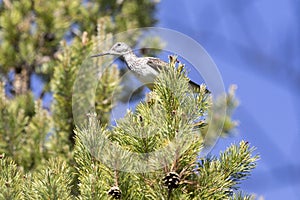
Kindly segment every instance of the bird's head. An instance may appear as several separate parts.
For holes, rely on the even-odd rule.
[[[117,42],[117,43],[113,45],[111,49],[109,51],[94,55],[90,56],[93,57],[95,57],[107,55],[124,56],[123,55],[128,53],[132,50],[131,49],[126,43],[121,42]]]

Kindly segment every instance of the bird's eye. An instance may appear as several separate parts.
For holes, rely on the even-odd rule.
[[[118,42],[117,46],[121,46],[120,42],[119,44]]]

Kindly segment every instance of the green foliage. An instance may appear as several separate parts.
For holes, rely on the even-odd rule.
[[[68,199],[74,199],[71,194],[72,182],[73,175],[70,166],[68,166],[66,162],[58,158],[53,158],[46,162],[42,168],[33,174],[32,180],[31,190],[33,194],[29,199],[59,199],[63,200]]]
[[[205,86],[201,86],[198,93],[194,93],[188,85],[188,81],[183,67],[180,63],[176,66],[176,58],[171,57],[170,64],[168,70],[162,71],[155,84],[153,92],[149,95],[147,101],[139,103],[135,112],[129,111],[125,117],[117,122],[117,126],[112,129],[107,129],[105,124],[99,122],[96,114],[89,114],[84,125],[76,129],[75,145],[74,149],[75,169],[71,167],[71,161],[66,161],[64,157],[56,157],[44,162],[38,169],[25,175],[26,181],[15,188],[24,199],[72,199],[76,197],[80,199],[113,199],[111,191],[116,191],[125,199],[251,199],[248,195],[242,196],[238,191],[238,184],[250,175],[251,170],[255,168],[258,156],[252,156],[254,149],[249,147],[248,143],[243,141],[238,145],[231,145],[225,152],[221,152],[219,158],[197,158],[204,144],[204,139],[199,126],[195,126],[200,118],[204,121],[212,103],[205,91]],[[36,103],[35,113],[26,127],[24,132],[34,132],[42,129],[42,123],[47,117],[41,108],[39,103]],[[172,187],[166,187],[166,181],[175,181],[166,178],[170,173],[177,174],[178,182]],[[41,151],[33,151],[32,155],[43,157]],[[42,140],[38,139],[34,144],[43,144]],[[20,173],[15,166],[14,173]],[[154,153],[161,150],[162,154]],[[74,176],[79,180],[74,182]]]
[[[52,1],[43,0],[21,1],[16,1],[6,0],[1,2],[0,23],[0,74],[6,76],[10,69],[16,72],[15,77],[24,72],[25,75],[21,78],[22,91],[13,83],[16,94],[21,94],[30,89],[30,77],[33,73],[37,73],[44,80],[46,85],[43,91],[49,91],[50,87],[47,85],[52,78],[57,55],[60,51],[60,42],[65,39],[70,40],[81,37],[85,31],[91,34],[96,34],[98,22],[105,18],[113,19],[105,27],[105,32],[117,33],[123,31],[135,28],[152,26],[156,21],[153,16],[156,4],[148,0],[133,0],[121,1],[95,0],[83,2],[79,0],[72,0],[64,1],[60,0]]]
[[[239,145],[231,145],[224,153],[220,153],[219,158],[203,158],[199,164],[196,172],[199,176],[196,177],[197,183],[198,181],[196,188],[198,189],[193,188],[194,194],[200,199],[225,199],[230,197],[234,191],[238,189],[237,185],[241,182],[240,181],[248,177],[251,173],[248,173],[256,167],[256,162],[259,157],[257,156],[251,156],[255,148],[250,148],[248,143],[242,140]]]
[[[4,89],[2,83],[0,83],[0,100],[1,98],[0,105],[0,152],[10,156],[14,157],[17,162],[21,163],[23,147],[25,130],[27,124],[30,116],[26,116],[24,109],[19,106],[19,101],[9,101],[5,96]]]
[[[120,8],[120,15],[116,15],[116,27],[119,27],[118,30],[119,31],[125,30],[129,28],[142,27],[146,27],[150,25],[148,24],[153,24],[156,22],[155,21],[151,15],[145,15],[145,13],[153,13],[154,9],[155,9],[155,5],[153,2],[146,0],[132,0],[125,3],[127,1],[119,1],[122,2]],[[133,19],[131,20],[126,20],[128,19]],[[143,12],[139,11],[143,10]]]
[[[121,79],[120,73],[117,65],[113,64],[111,66],[105,67],[104,66],[106,63],[106,58],[98,57],[99,58],[94,58],[93,67],[100,75],[97,82],[98,82],[95,93],[95,108],[96,112],[99,117],[98,118],[102,124],[110,124],[110,113],[115,105],[118,95],[121,89],[120,85]],[[113,44],[110,39],[111,35],[110,34],[106,34],[105,30],[107,29],[108,20],[104,19],[99,23],[98,30],[97,39],[94,43],[96,44],[94,48],[97,52],[103,51],[103,49],[99,49],[100,43],[104,41],[106,45],[101,44],[105,49],[109,49]]]
[[[18,170],[17,166],[11,158],[5,157],[5,155],[4,154],[0,154],[0,198],[1,200],[10,199],[20,199],[22,195],[22,175],[20,171]]]
[[[52,126],[51,134],[52,138],[48,146],[52,154],[67,154],[74,145],[74,126],[72,112],[72,89],[79,67],[93,47],[92,44],[97,44],[105,39],[107,33],[113,33],[143,26],[150,26],[154,24],[153,14],[155,3],[148,1],[138,1],[134,0],[124,1],[112,1],[102,0],[85,2],[79,1],[47,1],[43,0],[23,1],[13,1],[7,0],[1,2],[0,23],[0,77],[7,77],[10,70],[14,71],[14,78],[11,83],[5,83],[14,87],[11,92],[15,95],[13,100],[7,100],[6,104],[1,105],[2,111],[0,126],[1,134],[0,149],[17,160],[33,158],[29,155],[21,155],[22,146],[32,145],[32,141],[25,141],[24,136],[26,127],[34,114],[34,104],[33,97],[29,91],[31,74],[36,74],[43,78],[45,86],[40,98],[49,90],[54,93],[54,102],[52,109],[53,116],[47,124]],[[108,123],[110,118],[109,113],[115,103],[112,97],[118,90],[119,80],[119,74],[116,66],[103,71],[96,94],[96,110],[99,115],[103,124]],[[27,160],[24,168],[32,168],[35,162]],[[87,37],[86,30],[91,34],[99,33],[97,37]],[[122,22],[124,15],[131,18],[126,24]],[[72,42],[71,46],[67,45],[65,39]],[[42,128],[43,132],[39,137],[43,138],[46,134]],[[97,27],[98,22],[105,28]],[[97,66],[102,66],[99,61]],[[16,162],[20,165],[22,161]],[[51,80],[51,87],[48,85]],[[118,15],[123,16],[118,19]],[[57,149],[53,144],[59,147]],[[29,137],[37,137],[33,135]]]
[[[65,42],[62,43],[62,54],[58,55],[58,59],[57,66],[55,66],[54,76],[52,80],[52,89],[54,92],[53,96],[54,98],[54,103],[52,104],[55,133],[53,136],[54,145],[60,146],[60,149],[54,148],[56,151],[63,154],[64,152],[69,151],[73,144],[73,130],[74,128],[72,112],[72,94],[74,82],[75,80],[82,61],[85,55],[81,53],[89,49],[77,39],[72,46],[67,46]]]
[[[0,35],[1,46],[0,47],[0,64],[2,68],[1,72],[5,74],[8,70],[12,68],[18,71],[25,69],[29,71],[28,77],[30,76],[32,71],[42,64],[51,61],[50,59],[57,51],[59,43],[63,38],[72,23],[72,17],[69,12],[74,4],[80,5],[80,1],[50,1],[36,0],[34,1],[5,1],[3,2],[5,9],[0,16],[0,22],[1,26]]]
[[[0,96],[1,101],[0,104],[0,152],[12,157],[13,157],[17,164],[21,165],[27,170],[34,168],[46,157],[47,151],[45,147],[45,138],[50,129],[51,121],[48,112],[42,109],[41,101],[34,102],[33,98],[31,94],[22,95],[12,100],[7,99],[4,93],[3,86],[0,82],[1,91]]]
[[[102,129],[99,123],[95,123],[95,118],[91,118],[92,120],[93,126],[87,128],[80,131],[76,131],[76,143],[74,151],[74,155],[77,166],[77,170],[79,174],[79,182],[80,199],[103,199],[107,198],[107,192],[110,186],[109,184],[113,184],[114,182],[112,177],[113,173],[109,168],[102,164],[95,158],[93,156],[99,151],[97,141],[101,142],[101,135],[98,134]]]
[[[25,129],[26,136],[24,137],[23,150],[23,157],[22,155],[23,160],[22,165],[27,169],[31,169],[41,164],[48,156],[49,149],[47,148],[47,144],[46,137],[49,132],[52,125],[51,119],[49,113],[45,110],[42,107],[42,102],[40,101],[36,101],[35,104],[35,110],[34,108],[35,113],[32,117]]]
[[[144,103],[140,103],[137,107],[135,113],[130,112],[121,120],[117,122],[118,126],[116,127],[111,135],[111,139],[117,141],[122,147],[131,151],[145,154],[163,148],[175,139],[179,140],[183,146],[179,146],[169,147],[173,150],[179,153],[183,153],[185,151],[191,151],[189,155],[195,159],[201,147],[203,138],[198,134],[200,129],[194,129],[194,123],[208,110],[208,104],[203,104],[202,100],[204,95],[204,90],[195,97],[194,95],[188,86],[188,80],[184,74],[181,67],[179,66],[178,71],[174,70],[175,62],[171,63],[171,64],[169,73],[162,73],[158,79],[150,98]],[[191,142],[189,138],[193,138],[193,141],[190,147],[183,144],[187,141]],[[181,159],[189,159],[187,157],[182,157]],[[186,164],[184,160],[182,164]]]
[[[101,67],[105,60],[97,59],[87,59],[87,67],[82,63],[87,57],[89,52],[93,49],[97,48],[99,42],[96,37],[88,38],[87,33],[83,35],[82,40],[75,39],[71,45],[67,47],[66,43],[62,43],[62,54],[58,55],[58,61],[54,72],[54,76],[52,80],[52,90],[54,91],[53,116],[55,132],[53,145],[63,147],[60,149],[52,148],[63,154],[73,148],[74,142],[74,120],[73,113],[78,114],[74,109],[78,109],[80,113],[81,107],[85,105],[81,102],[91,102],[94,97],[95,105],[96,111],[101,118],[101,122],[105,124],[109,123],[110,112],[114,105],[115,101],[115,96],[119,90],[119,81],[120,83],[119,71],[116,66],[113,66],[105,69]],[[95,94],[90,94],[90,89],[85,87],[90,87],[94,80],[97,84],[97,88]],[[103,28],[99,31],[104,40],[106,35]],[[77,94],[74,87],[80,87],[79,91],[83,93]],[[95,77],[95,74],[101,74],[101,77]],[[78,84],[74,83],[76,79]]]
[[[231,199],[234,200],[255,200],[256,199],[254,195],[245,195],[241,192],[237,192],[239,193],[235,193]]]
[[[148,101],[140,103],[134,112],[129,111],[125,117],[117,122],[117,126],[110,130],[106,129],[97,122],[96,114],[90,114],[84,127],[77,129],[75,156],[78,166],[81,194],[84,193],[86,198],[107,198],[107,193],[111,187],[118,186],[121,191],[122,198],[129,199],[224,199],[237,198],[234,192],[238,190],[238,183],[250,175],[250,171],[255,168],[258,156],[252,156],[254,149],[249,147],[248,143],[243,141],[238,145],[232,145],[218,158],[205,158],[197,159],[199,152],[203,146],[204,140],[201,133],[201,129],[193,125],[200,117],[204,117],[208,110],[210,104],[206,95],[204,86],[200,88],[200,93],[194,94],[188,86],[188,81],[181,65],[175,68],[174,58],[171,58],[169,70],[162,72],[157,81],[151,96]],[[169,189],[164,186],[164,177],[170,172],[177,173],[180,178],[178,188]],[[162,158],[152,152],[166,148]],[[122,171],[126,170],[140,170],[145,172],[136,174]],[[137,152],[140,156],[131,153],[129,157],[127,152]],[[136,166],[139,162],[143,163],[141,167]],[[163,168],[157,167],[159,163]],[[152,172],[144,173],[150,170]],[[98,176],[102,178],[97,180]],[[176,142],[170,145],[175,140]]]
[[[201,127],[201,132],[203,136],[205,139],[205,146],[209,146],[215,142],[215,139],[219,137],[219,136],[224,137],[231,135],[235,127],[237,127],[238,123],[238,122],[232,119],[231,116],[232,115],[234,110],[238,105],[238,101],[235,97],[235,95],[236,85],[231,85],[229,89],[227,94],[224,94],[218,97],[217,97],[208,113],[207,122],[210,125],[208,126]]]
[[[120,80],[119,75],[119,71],[115,65],[104,70],[98,83],[98,88],[97,86],[95,101],[96,99],[96,111],[99,117],[100,115],[101,117],[101,122],[104,124],[109,124],[110,120],[110,112],[115,105],[116,98],[118,93],[119,93],[120,88],[119,84]]]

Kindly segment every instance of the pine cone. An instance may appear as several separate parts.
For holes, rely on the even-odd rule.
[[[164,185],[168,187],[169,190],[176,188],[179,186],[180,179],[179,175],[175,172],[169,172],[163,179]]]
[[[113,186],[113,188],[112,186],[108,192],[108,195],[110,195],[115,199],[120,199],[121,197],[121,191],[119,187],[117,186]]]

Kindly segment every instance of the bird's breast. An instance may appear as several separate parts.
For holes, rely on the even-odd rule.
[[[138,79],[142,82],[146,84],[153,83],[155,79],[158,75],[158,72],[148,65],[146,61],[144,62],[134,61],[136,62],[127,63],[128,65],[128,67]]]

